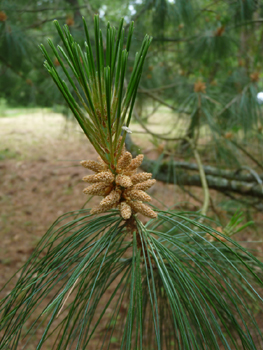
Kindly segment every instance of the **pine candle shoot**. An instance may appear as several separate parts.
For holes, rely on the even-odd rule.
[[[112,208],[119,207],[123,219],[129,219],[133,213],[139,212],[150,218],[158,217],[155,212],[142,202],[151,200],[150,196],[144,192],[154,184],[155,180],[150,180],[152,174],[135,175],[143,159],[143,155],[138,155],[134,160],[130,153],[125,151],[124,140],[129,128],[133,108],[145,58],[151,41],[150,37],[146,35],[139,50],[136,54],[133,70],[126,91],[124,91],[124,82],[133,31],[133,21],[130,25],[124,50],[124,39],[123,18],[120,22],[118,31],[108,23],[106,34],[106,50],[104,49],[103,36],[99,26],[99,17],[95,15],[94,22],[95,46],[95,60],[93,56],[89,33],[85,19],[83,18],[86,37],[84,52],[79,44],[75,42],[66,24],[62,30],[57,21],[54,22],[59,35],[64,45],[64,50],[60,45],[56,48],[52,41],[47,40],[57,60],[68,80],[68,84],[62,79],[54,62],[43,45],[40,46],[46,60],[44,64],[59,89],[67,102],[73,114],[87,137],[96,150],[99,156],[99,162],[89,161],[81,161],[83,166],[95,172],[95,176],[87,176],[82,180],[93,184],[83,190],[85,194],[104,196],[99,206],[93,209],[92,213],[104,212]],[[77,102],[73,96],[73,92],[78,97]],[[80,91],[74,80],[76,80],[81,88]]]

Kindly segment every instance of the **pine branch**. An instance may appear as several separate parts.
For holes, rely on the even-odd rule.
[[[163,100],[159,97],[154,94],[153,94],[151,90],[148,90],[142,87],[141,86],[138,90],[139,93],[142,93],[147,95],[158,102],[165,106],[174,111],[188,113],[190,112],[180,110],[180,109],[173,106],[169,104],[165,101]],[[159,89],[157,89],[157,91],[161,90],[161,88]],[[174,86],[173,84],[172,86]]]
[[[195,20],[204,12],[213,12],[217,13],[216,11],[210,10],[210,6],[211,7],[215,5],[222,0],[216,0],[212,2],[205,7],[200,9],[199,14],[198,12],[194,19]]]
[[[147,133],[162,140],[171,141],[176,141],[181,140],[184,138],[167,137],[162,134],[158,134],[154,133],[151,131],[149,129],[143,122],[139,116],[136,110],[134,110],[134,116],[135,118],[140,124],[146,132]]]
[[[117,162],[121,152],[125,137],[126,131],[124,133],[124,139],[120,141],[121,132],[123,127],[128,127],[130,122],[136,95],[146,55],[152,39],[147,35],[145,36],[140,49],[136,56],[131,77],[126,89],[124,89],[124,82],[130,46],[133,33],[133,21],[130,25],[126,45],[124,49],[124,31],[122,18],[118,31],[108,23],[106,37],[106,57],[105,57],[103,38],[99,25],[99,17],[95,15],[94,20],[95,50],[96,54],[94,59],[87,25],[83,17],[86,38],[84,53],[80,46],[73,38],[67,26],[62,29],[56,20],[54,23],[65,48],[56,47],[49,38],[48,42],[54,54],[67,78],[67,82],[55,66],[52,57],[43,45],[39,45],[46,60],[44,64],[46,68],[64,97],[85,134],[105,163],[114,171],[116,170]],[[77,97],[76,101],[72,94],[72,89]]]
[[[18,72],[16,68],[16,67],[13,66],[9,63],[8,63],[6,59],[0,55],[0,63],[1,61],[3,65],[4,63],[4,65],[9,68],[17,75],[21,78],[23,79],[27,79],[26,78],[22,72]]]
[[[184,38],[174,38],[162,37],[158,38],[160,37],[153,37],[153,41],[168,42],[188,42],[193,40],[197,38],[199,36],[197,35],[193,35],[195,36]]]
[[[239,149],[249,158],[262,169],[263,169],[263,165],[251,154],[243,147],[235,141],[233,140],[228,140]]]
[[[14,12],[19,13],[35,13],[49,11],[53,11],[51,12],[58,11],[68,11],[69,9],[69,7],[57,7],[59,8],[53,7],[44,7],[42,8],[38,7],[36,8],[29,9],[27,8],[24,9],[14,8],[13,9],[9,8],[7,9],[3,8],[2,11]],[[83,5],[81,6],[71,6],[70,9],[72,10],[87,9],[88,7],[88,5]]]
[[[144,7],[133,16],[131,20],[134,22],[136,22],[146,11],[150,9],[150,7],[154,4],[154,0],[149,0],[151,1],[148,1]],[[129,27],[129,23],[127,23],[125,27],[124,28],[126,32]]]
[[[204,166],[204,171],[206,176],[207,184],[210,189],[214,189],[222,193],[233,192],[246,197],[263,198],[263,192],[262,185],[258,183],[252,175],[235,175],[235,172],[227,170],[223,170],[212,167]],[[185,169],[198,170],[198,165],[185,162],[164,161],[160,162],[149,159],[145,157],[141,167],[144,171],[153,172],[156,179],[166,183],[173,183],[176,177],[176,183],[181,186],[193,186],[202,187],[202,181],[200,175],[191,175],[181,170]],[[138,147],[132,142],[130,137],[126,136],[126,147],[134,156],[138,154]],[[263,174],[259,177],[263,179]],[[249,181],[244,181],[245,178]],[[208,175],[209,173],[214,175]]]
[[[175,83],[173,83],[166,85],[155,88],[148,89],[146,90],[145,88],[141,89],[138,89],[138,92],[144,93],[149,94],[147,93],[159,92],[164,90],[169,89],[173,87],[177,86],[181,83],[177,82]]]
[[[234,25],[232,26],[230,26],[227,28],[228,30],[235,29],[235,28],[247,25],[252,25],[256,23],[263,23],[263,18],[259,18],[257,19],[251,20],[242,22]]]
[[[49,22],[54,21],[54,16],[51,18],[49,18],[32,24],[26,27],[22,28],[22,30],[33,29],[31,28],[36,28],[44,24]],[[56,20],[65,20],[66,18],[66,16],[61,16],[63,17],[56,17]]]

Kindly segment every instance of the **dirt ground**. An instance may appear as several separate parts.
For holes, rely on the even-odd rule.
[[[80,209],[88,198],[81,192],[85,186],[81,179],[89,173],[78,164],[81,159],[96,159],[96,153],[75,123],[67,122],[63,116],[46,110],[28,110],[24,112],[12,110],[5,116],[0,117],[0,252],[0,290],[7,281],[26,261],[45,232],[58,216],[69,211]],[[153,203],[157,205],[164,200],[168,206],[178,202],[183,208],[186,202],[188,209],[196,210],[200,207],[200,203],[196,202],[175,186],[158,183],[150,193],[155,199]],[[239,240],[247,242],[262,240],[259,233],[262,226],[262,214],[255,214],[253,218],[259,230],[249,229],[239,235]],[[134,140],[152,157],[158,157],[158,147],[153,146],[143,134],[134,134]],[[251,244],[250,248],[257,249],[257,254],[261,255],[262,244]],[[10,292],[12,284],[0,293],[0,298]],[[212,191],[215,204],[222,199],[217,193]],[[99,199],[94,198],[89,203],[89,208],[98,203]],[[194,193],[202,199],[202,190],[197,188]],[[227,214],[224,210],[219,209],[222,216],[227,222]],[[138,125],[134,125],[133,130],[141,130]],[[34,350],[34,345],[29,345],[27,350]],[[160,132],[160,127],[156,124],[155,130]]]

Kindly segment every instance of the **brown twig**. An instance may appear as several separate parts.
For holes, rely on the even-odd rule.
[[[141,93],[145,94],[149,96],[153,99],[157,101],[163,105],[175,111],[178,111],[178,108],[176,108],[166,102],[160,98],[153,94],[153,93],[142,87],[138,89],[138,92]]]
[[[1,9],[4,11],[20,13],[34,13],[48,11],[66,11],[70,8],[68,7],[59,8],[51,7],[47,7],[45,8],[24,9],[20,9],[16,8],[12,9]],[[88,5],[82,5],[84,6],[70,7],[71,11],[72,10],[84,9],[88,7]]]
[[[158,92],[164,90],[169,89],[178,85],[180,84],[178,83],[172,83],[167,85],[166,85],[156,88],[151,89],[147,89],[148,94],[149,93]],[[143,91],[141,91],[141,93],[146,93]]]
[[[240,95],[244,94],[247,90],[249,86],[250,85],[246,85],[240,94],[239,94],[232,99],[220,112],[215,115],[215,118],[217,118],[222,114],[233,104],[239,99]]]
[[[39,22],[34,23],[28,26],[23,28],[22,30],[33,29],[31,28],[36,28],[48,22],[54,21],[55,19],[58,20],[64,20],[68,17],[64,16],[62,17],[54,17],[47,19],[43,20]]]
[[[134,22],[135,22],[150,8],[153,3],[153,0],[149,1],[141,10],[142,11],[136,12],[136,13],[132,18],[131,20]],[[124,28],[125,31],[127,31],[130,25],[130,23],[128,23]]]
[[[251,24],[258,23],[263,23],[263,18],[258,18],[260,19],[249,20],[251,21],[245,21],[235,25],[231,26],[227,28],[229,30],[234,29],[238,27]]]
[[[263,165],[246,150],[243,147],[233,140],[229,140],[230,142],[238,148],[245,154],[256,164],[262,169],[263,169]]]
[[[153,41],[170,42],[185,42],[193,40],[197,38],[199,36],[197,35],[187,38],[176,38],[160,37],[161,38],[157,37],[153,37]]]
[[[184,139],[182,138],[175,138],[173,137],[171,138],[163,136],[164,135],[154,133],[148,129],[142,121],[137,112],[136,111],[135,109],[134,112],[134,116],[135,118],[140,124],[147,133],[151,135],[159,138],[160,139],[168,141],[176,141]]]

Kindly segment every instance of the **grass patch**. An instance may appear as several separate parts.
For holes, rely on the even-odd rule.
[[[0,150],[0,161],[10,159],[14,159],[18,157],[20,155],[17,152],[13,151],[8,148],[4,148],[6,149]]]

